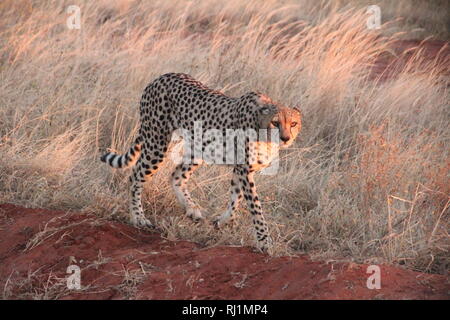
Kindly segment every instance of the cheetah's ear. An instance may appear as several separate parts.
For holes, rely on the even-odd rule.
[[[265,106],[261,108],[260,111],[261,113],[265,115],[269,115],[270,114],[272,109],[269,106]]]
[[[259,111],[262,116],[270,116],[268,117],[275,115],[277,113],[277,109],[276,106],[272,105],[268,104],[270,105],[264,105],[260,107],[258,111]]]
[[[294,106],[292,109],[296,110],[300,115],[301,117],[302,115],[302,113],[299,106]]]
[[[273,105],[262,105],[264,106],[260,106],[257,110],[258,114],[258,118],[257,123],[258,121],[258,127],[264,129],[268,128],[271,120],[276,113],[277,113],[277,108]]]

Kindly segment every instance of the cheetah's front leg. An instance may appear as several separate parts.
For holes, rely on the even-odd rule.
[[[258,197],[255,186],[254,179],[254,172],[249,172],[251,171],[245,167],[240,169],[240,182],[242,185],[244,196],[247,202],[248,208],[252,216],[253,223],[256,237],[257,244],[257,248],[261,251],[271,253],[272,241],[269,234],[268,227],[263,215],[262,210],[261,204]]]

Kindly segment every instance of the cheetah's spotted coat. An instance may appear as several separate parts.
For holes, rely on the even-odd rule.
[[[280,147],[290,146],[301,129],[301,119],[299,111],[276,104],[263,94],[250,92],[238,98],[229,97],[217,91],[212,90],[185,74],[170,73],[161,76],[148,85],[145,89],[140,102],[140,110],[141,126],[133,147],[124,155],[109,153],[102,156],[101,160],[116,168],[128,167],[134,165],[130,180],[131,184],[130,217],[133,224],[140,227],[151,226],[142,209],[141,196],[144,182],[156,172],[164,158],[173,132],[178,129],[186,130],[194,135],[194,121],[201,121],[203,130],[216,129],[224,131],[228,129],[243,130],[278,129],[281,141],[271,142],[253,142],[246,138],[245,143],[245,162],[233,164],[234,168],[230,188],[231,198],[226,211],[214,222],[218,228],[230,221],[243,195],[251,212],[257,240],[257,247],[264,251],[270,248],[271,241],[254,182],[254,173],[270,165],[271,154],[266,162],[251,156],[251,149],[258,149],[257,154],[261,155],[263,149],[270,144]],[[172,175],[172,184],[177,198],[186,210],[186,214],[194,220],[202,219],[202,213],[189,194],[186,184],[194,170],[202,163],[204,159],[192,159],[193,161],[179,164]],[[202,141],[200,145],[203,151],[211,141]]]

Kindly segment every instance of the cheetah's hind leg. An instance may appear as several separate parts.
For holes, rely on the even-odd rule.
[[[130,219],[132,224],[138,227],[146,227],[153,228],[153,226],[149,220],[145,216],[143,210],[141,198],[142,198],[143,187],[143,183],[147,181],[159,168],[166,152],[169,141],[168,134],[159,136],[155,134],[154,144],[151,148],[148,143],[144,143],[141,155],[133,169],[133,171],[130,177],[130,191],[131,195],[130,200]]]
[[[153,228],[152,223],[145,217],[141,201],[142,194],[143,188],[143,183],[146,181],[145,168],[141,157],[134,168],[132,173],[130,177],[130,191],[131,195],[129,207],[130,221],[133,226],[140,228]]]
[[[204,219],[202,212],[201,207],[195,203],[192,199],[189,191],[187,187],[187,183],[193,172],[200,166],[201,162],[196,162],[188,164],[181,164],[177,166],[172,174],[172,186],[174,190],[176,196],[180,204],[184,207],[186,211],[186,215],[194,221],[198,222]]]

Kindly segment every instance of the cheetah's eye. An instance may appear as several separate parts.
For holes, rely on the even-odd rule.
[[[279,127],[279,122],[277,121],[272,121],[271,124],[275,127]]]
[[[292,122],[291,125],[291,127],[293,127],[297,126],[297,122]]]

